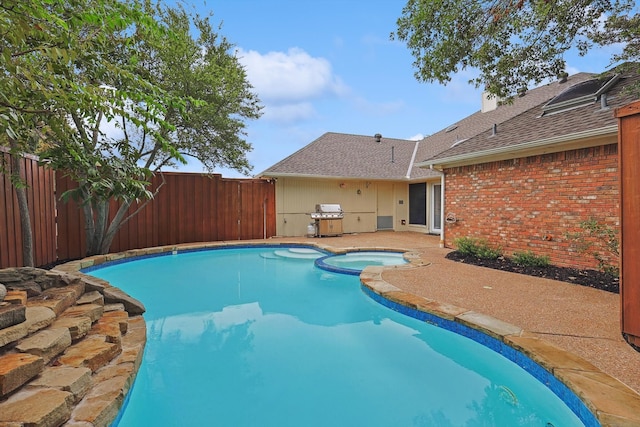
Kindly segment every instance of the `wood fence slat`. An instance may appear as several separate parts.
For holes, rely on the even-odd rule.
[[[23,240],[22,235],[22,229],[20,219],[19,206],[17,200],[17,195],[14,189],[12,187],[11,208],[10,212],[12,216],[11,222],[14,227],[13,233],[16,251],[14,258],[16,263],[20,265],[24,265],[24,261],[22,253]],[[12,164],[12,173],[16,173],[14,172]],[[19,179],[23,179],[22,174]]]
[[[9,230],[13,228],[13,224],[9,225],[9,200],[12,196],[12,194],[8,176],[1,174],[0,177],[0,202],[4,208],[0,210],[0,267],[5,267],[10,265],[10,253],[16,252],[10,250],[10,245],[14,241],[9,236]],[[8,166],[10,161],[8,153],[0,152],[2,156],[2,160],[4,167]]]
[[[47,260],[56,260],[57,256],[56,252],[57,246],[56,217],[55,198],[55,190],[53,176],[53,170],[47,168],[44,170],[44,174],[45,191],[43,191],[43,195],[45,202],[46,215],[44,219],[46,239],[49,243],[47,247],[47,254],[46,256]]]

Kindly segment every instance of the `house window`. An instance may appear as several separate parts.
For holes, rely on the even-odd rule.
[[[426,199],[427,189],[426,183],[418,183],[414,184],[409,184],[409,223],[412,225],[421,225],[426,226],[427,224]]]

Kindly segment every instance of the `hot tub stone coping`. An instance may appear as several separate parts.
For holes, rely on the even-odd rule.
[[[105,263],[117,261],[125,261],[129,258],[162,255],[169,253],[230,247],[314,247],[320,250],[336,254],[360,251],[383,251],[404,252],[404,256],[408,263],[401,266],[376,266],[366,267],[360,275],[362,287],[386,300],[417,311],[434,316],[445,321],[453,322],[482,333],[497,340],[513,350],[521,353],[557,379],[581,400],[602,426],[640,426],[640,395],[620,381],[606,374],[590,363],[576,355],[558,347],[518,327],[487,315],[456,306],[407,293],[382,278],[383,270],[390,268],[413,268],[429,265],[422,261],[419,253],[405,248],[379,246],[369,247],[348,247],[336,248],[325,244],[314,242],[307,243],[238,241],[224,241],[192,244],[171,245],[125,251],[121,253],[95,256],[57,266],[54,270],[81,274],[80,270],[99,266]]]

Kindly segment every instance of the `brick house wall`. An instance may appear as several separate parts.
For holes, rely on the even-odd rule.
[[[598,268],[598,263],[592,253],[580,252],[575,238],[570,238],[569,233],[585,232],[579,222],[594,219],[619,233],[619,195],[617,157],[617,143],[599,146],[474,165],[445,169],[445,216],[450,219],[445,223],[445,243],[447,247],[455,247],[454,240],[460,237],[485,238],[492,247],[501,247],[505,256],[510,257],[516,252],[530,251],[540,256],[548,255],[553,265],[581,268]],[[618,265],[617,257],[602,247],[602,239],[592,239],[596,250],[612,265]]]

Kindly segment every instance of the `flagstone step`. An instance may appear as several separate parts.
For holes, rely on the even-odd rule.
[[[71,335],[68,328],[48,328],[37,333],[21,341],[15,349],[23,353],[28,353],[33,355],[42,357],[46,365],[55,357],[67,349],[72,343]]]
[[[83,304],[74,306],[67,309],[61,314],[60,318],[75,317],[88,317],[92,323],[98,320],[103,315],[104,309],[104,305],[92,304]]]
[[[87,335],[92,326],[91,318],[86,316],[78,316],[76,317],[60,317],[55,320],[51,326],[54,328],[67,328],[69,331],[73,342],[77,341]]]
[[[5,296],[3,301],[11,303],[11,304],[26,305],[28,296],[26,291],[14,290],[9,290]]]
[[[53,389],[32,390],[23,391],[13,396],[6,402],[0,404],[0,424],[14,422],[21,426],[39,427],[58,426],[62,425],[70,417],[73,403],[73,396],[71,393]]]
[[[43,388],[53,388],[73,394],[75,402],[79,402],[86,394],[92,385],[91,370],[83,367],[77,367],[59,366],[57,367],[46,367],[42,374],[28,384],[28,389]]]
[[[100,292],[96,291],[91,291],[84,294],[77,300],[76,304],[80,305],[87,304],[93,304],[97,305],[104,306],[104,296]]]
[[[62,288],[54,288],[48,289],[37,296],[28,299],[27,306],[41,306],[49,308],[57,315],[59,315],[67,309],[76,303],[76,302],[84,292],[84,284],[80,283]]]
[[[115,343],[107,342],[103,336],[89,336],[66,350],[64,354],[57,359],[58,364],[74,367],[87,367],[93,372],[106,365],[116,356],[121,352],[121,347],[119,343]]]
[[[26,320],[26,307],[23,305],[12,304],[8,302],[0,302],[0,329],[2,329],[19,324]]]
[[[29,354],[17,353],[11,353],[0,356],[0,398],[8,395],[8,394],[21,387],[44,370],[44,362],[41,357]]]

